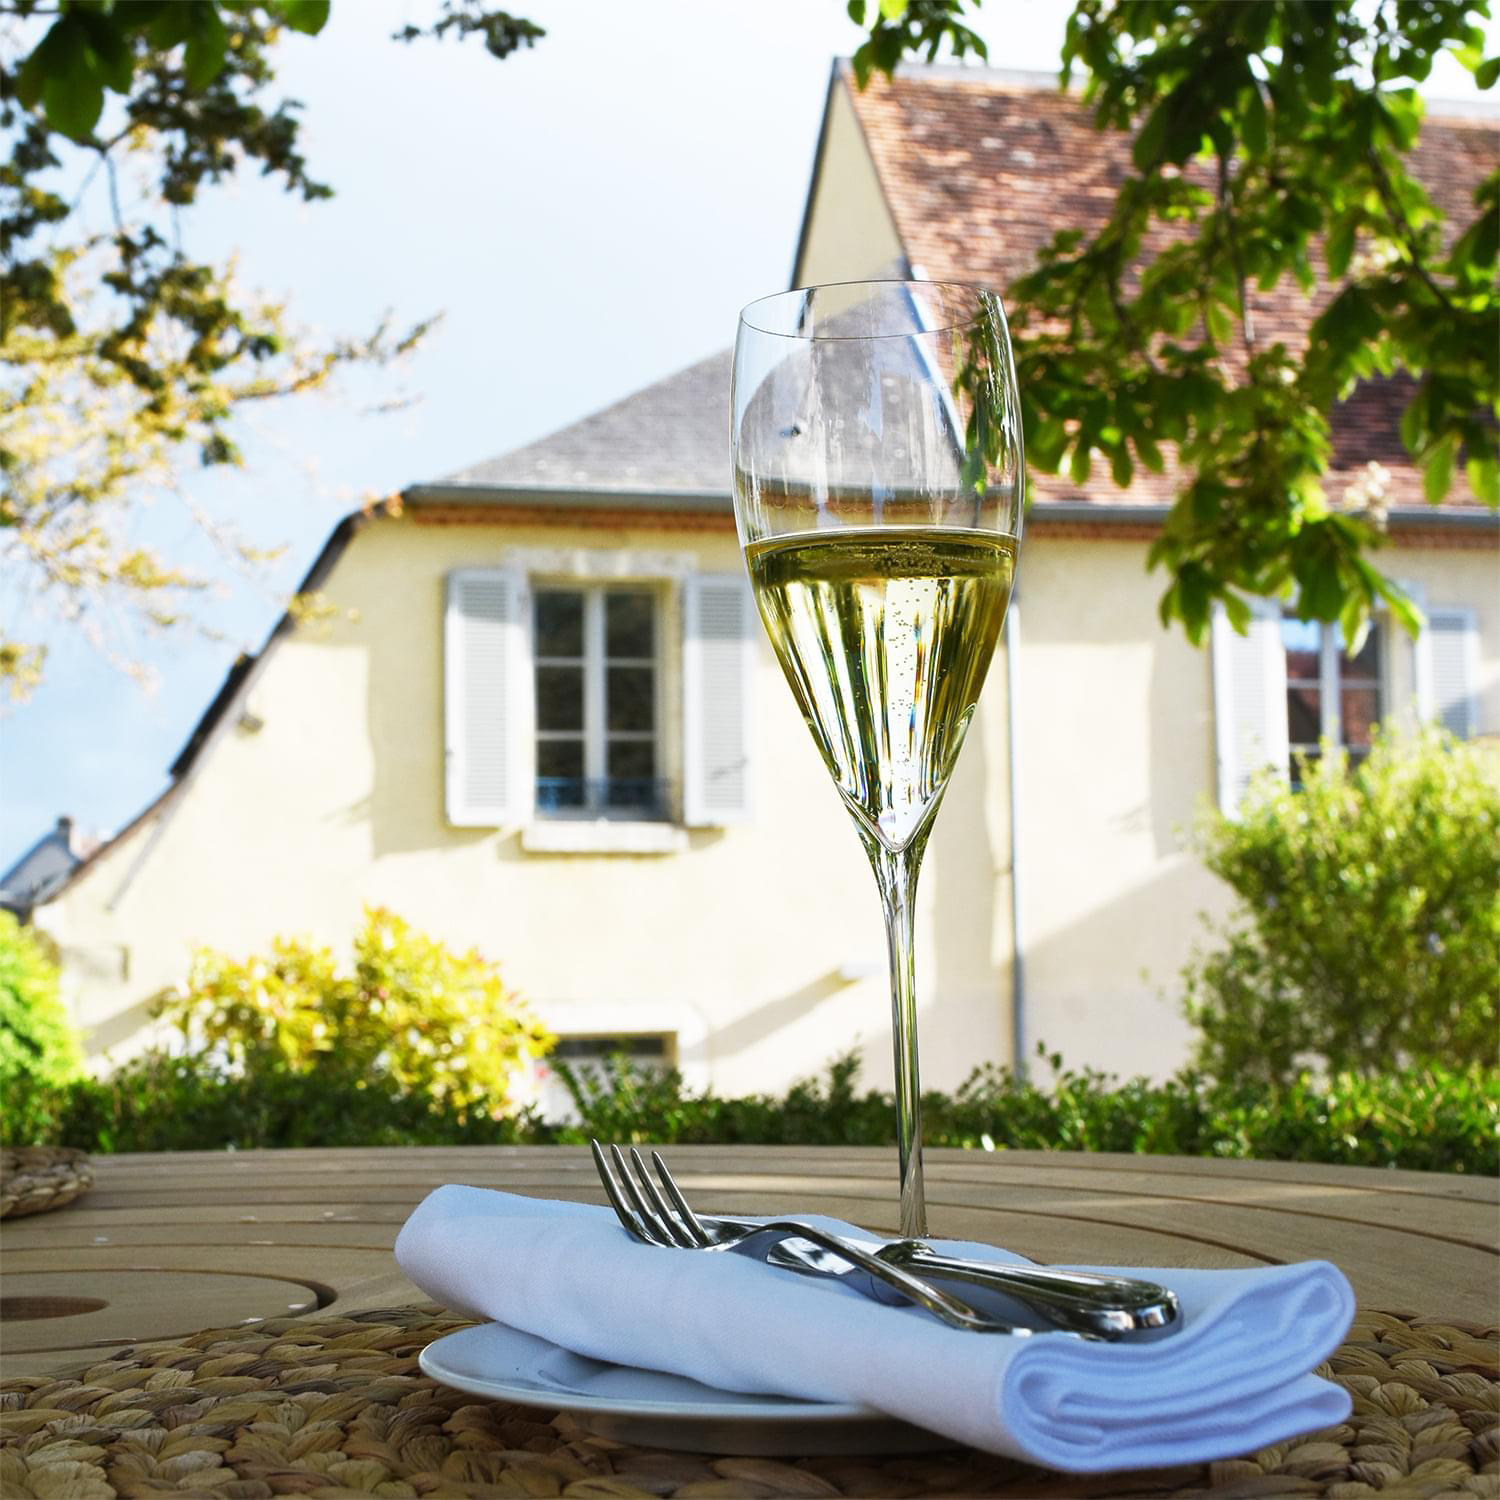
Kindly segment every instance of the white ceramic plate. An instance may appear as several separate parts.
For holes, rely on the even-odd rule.
[[[865,1407],[723,1391],[677,1375],[602,1362],[575,1354],[545,1340],[497,1323],[486,1323],[450,1334],[425,1347],[418,1363],[425,1374],[438,1382],[483,1397],[573,1414],[580,1426],[597,1435],[640,1446],[747,1456],[857,1454],[923,1452],[953,1445],[943,1439]]]

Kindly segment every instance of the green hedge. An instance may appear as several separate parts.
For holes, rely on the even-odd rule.
[[[323,1146],[580,1143],[592,1135],[619,1142],[857,1145],[888,1146],[895,1137],[891,1095],[854,1089],[855,1059],[838,1059],[822,1077],[795,1084],[786,1094],[725,1098],[688,1091],[678,1075],[649,1076],[619,1061],[601,1075],[565,1075],[582,1119],[575,1126],[545,1123],[532,1114],[498,1119],[405,1092],[388,1077],[336,1067],[234,1078],[192,1059],[151,1055],[127,1065],[105,1080],[83,1080],[58,1088],[31,1084],[6,1099],[5,1134],[8,1143],[61,1143],[96,1152]],[[953,1094],[931,1092],[924,1097],[924,1139],[930,1146],[1135,1152],[1269,1159],[1499,1175],[1500,1070],[1431,1068],[1390,1076],[1338,1075],[1323,1082],[1305,1075],[1282,1087],[1215,1082],[1188,1071],[1160,1084],[1067,1070],[1053,1057],[1059,1075],[1048,1088],[1019,1082],[1002,1069],[981,1069]]]

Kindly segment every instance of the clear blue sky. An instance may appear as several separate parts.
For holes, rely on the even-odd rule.
[[[520,0],[514,8],[549,30],[534,49],[497,63],[474,41],[394,45],[391,31],[436,9],[417,0],[335,0],[330,26],[315,41],[292,36],[281,49],[284,90],[305,103],[303,141],[313,174],[337,188],[334,201],[306,206],[253,177],[212,194],[182,222],[185,247],[198,256],[238,256],[244,284],[286,298],[302,322],[342,333],[366,330],[388,309],[409,322],[441,310],[445,319],[397,379],[358,379],[340,401],[319,397],[258,412],[245,437],[248,469],[232,476],[189,476],[191,501],[286,554],[267,580],[241,580],[222,564],[181,505],[159,504],[141,520],[143,534],[181,544],[225,580],[205,611],[215,631],[136,643],[158,679],[149,693],[111,665],[75,631],[51,631],[47,681],[30,703],[0,719],[0,869],[65,812],[97,832],[113,832],[166,784],[166,769],[240,649],[256,649],[334,523],[366,493],[388,493],[526,443],[730,343],[740,305],[788,282],[831,61],[859,43],[841,0],[645,0],[639,5]],[[994,0],[979,24],[995,67],[1055,68],[1067,0]],[[1429,91],[1450,98],[1473,94],[1458,68],[1435,76]],[[395,414],[370,415],[365,408],[402,387],[417,403]],[[4,622],[18,632],[31,626],[10,607]]]

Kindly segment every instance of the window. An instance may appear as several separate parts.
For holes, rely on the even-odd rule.
[[[653,1034],[562,1036],[538,1070],[535,1104],[543,1118],[554,1123],[578,1123],[580,1119],[573,1097],[551,1063],[564,1062],[586,1089],[605,1085],[613,1058],[623,1058],[634,1071],[657,1077],[676,1065],[677,1039],[673,1033]]]
[[[1235,631],[1224,608],[1214,609],[1211,660],[1218,807],[1227,814],[1236,814],[1255,775],[1269,766],[1297,780],[1299,762],[1316,757],[1321,739],[1344,747],[1356,762],[1368,754],[1374,725],[1379,721],[1420,722],[1439,720],[1460,737],[1481,732],[1478,614],[1471,608],[1447,604],[1425,604],[1429,626],[1415,643],[1385,621],[1376,621],[1357,655],[1346,652],[1337,627],[1289,618],[1279,600],[1254,599],[1247,632]]]
[[[658,652],[658,607],[656,595],[643,588],[537,586],[534,595],[533,637],[536,703],[536,811],[544,817],[609,817],[663,820],[667,818],[668,784],[660,774]]]
[[[454,568],[445,579],[443,724],[444,809],[452,827],[514,829],[526,851],[549,854],[674,852],[686,846],[686,829],[723,827],[750,820],[754,786],[752,696],[762,635],[745,574],[697,571],[692,554],[620,549],[508,548],[499,566]]]
[[[1347,748],[1351,761],[1360,762],[1369,752],[1373,732],[1383,714],[1382,691],[1383,626],[1374,622],[1357,654],[1351,655],[1344,647],[1340,627],[1283,615],[1279,626],[1285,656],[1288,767],[1294,785],[1300,784],[1300,767],[1318,760],[1321,740]]]

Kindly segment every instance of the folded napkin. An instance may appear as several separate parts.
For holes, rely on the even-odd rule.
[[[1243,1270],[1123,1269],[1176,1290],[1186,1325],[1174,1336],[1145,1343],[1088,1343],[1045,1335],[1023,1338],[955,1331],[920,1310],[882,1306],[835,1281],[794,1275],[743,1256],[655,1248],[632,1241],[607,1209],[451,1185],[430,1193],[402,1228],[395,1251],[404,1272],[432,1298],[460,1313],[499,1321],[594,1359],[673,1372],[720,1389],[867,1405],[960,1442],[1044,1466],[1086,1472],[1200,1462],[1242,1453],[1344,1420],[1352,1406],[1343,1389],[1308,1373],[1338,1346],[1353,1317],[1353,1293],[1342,1273],[1325,1261]],[[1019,1259],[992,1246],[934,1241],[953,1254],[1003,1261]],[[796,1215],[838,1233],[869,1238],[866,1232],[824,1216]]]

